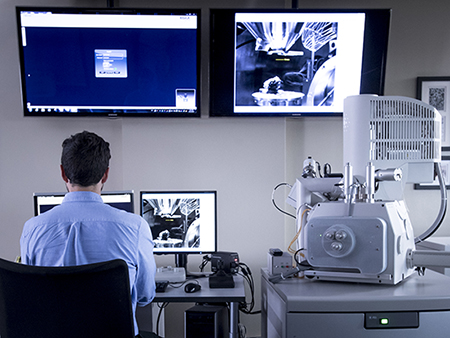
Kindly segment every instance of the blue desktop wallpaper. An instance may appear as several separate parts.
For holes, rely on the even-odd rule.
[[[116,28],[112,29],[88,28],[28,28],[26,30],[26,45],[24,49],[27,101],[34,105],[74,105],[99,106],[103,105],[158,106],[175,106],[177,88],[190,88],[197,89],[197,47],[195,30],[168,29],[132,29]],[[127,77],[96,77],[95,50],[117,50],[126,51],[126,60],[121,62],[121,67],[126,67]]]

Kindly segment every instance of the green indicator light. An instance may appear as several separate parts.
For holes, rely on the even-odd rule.
[[[383,325],[387,325],[389,324],[389,320],[386,318],[381,318],[380,320],[380,324]]]

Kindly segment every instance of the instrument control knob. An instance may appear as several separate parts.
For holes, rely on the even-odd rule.
[[[342,243],[338,242],[333,242],[331,245],[331,249],[335,250],[336,251],[341,251],[343,247]]]

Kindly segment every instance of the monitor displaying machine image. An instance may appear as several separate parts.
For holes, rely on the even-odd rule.
[[[383,95],[384,90],[384,82],[391,11],[387,9],[356,10],[350,9],[287,9],[283,10],[255,9],[211,9],[210,115],[214,116],[299,116],[342,115],[344,98],[352,95],[365,94]]]
[[[23,108],[25,116],[100,116],[187,117],[199,117],[200,52],[200,10],[166,9],[82,8],[16,7],[18,31]]]
[[[173,192],[163,191],[142,191],[140,195],[141,215],[149,224],[155,244],[154,253],[159,254],[175,254],[176,258],[177,266],[185,266],[187,254],[196,254],[209,253],[217,251],[217,212],[216,191],[177,191]]]
[[[103,202],[111,206],[125,211],[133,213],[134,211],[134,192],[130,190],[131,191],[110,191],[102,192],[102,195],[101,195]],[[51,209],[56,206],[61,204],[66,194],[67,193],[61,192],[54,193],[33,193],[34,209],[35,217]]]

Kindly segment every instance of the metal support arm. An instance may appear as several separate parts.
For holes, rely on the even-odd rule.
[[[428,268],[433,267],[445,267],[450,268],[450,252],[442,251],[415,250],[409,250],[407,257],[407,262],[408,268],[419,267],[424,267]]]

